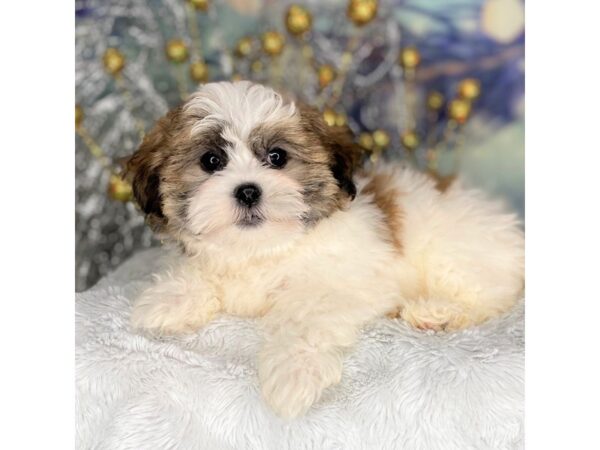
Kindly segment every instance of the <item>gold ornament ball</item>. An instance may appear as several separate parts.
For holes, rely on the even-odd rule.
[[[390,141],[390,137],[388,133],[384,130],[380,129],[378,129],[373,132],[373,139],[375,146],[382,149],[387,147],[389,145]]]
[[[265,53],[271,56],[276,56],[280,54],[283,50],[285,44],[285,40],[283,35],[276,31],[266,31],[262,36],[262,47]]]
[[[345,113],[343,112],[341,112],[336,114],[335,123],[335,125],[341,127],[346,125],[347,123],[347,117]]]
[[[462,80],[459,84],[458,89],[458,93],[461,98],[472,101],[479,97],[481,90],[480,82],[476,79],[472,78]]]
[[[323,112],[323,118],[325,122],[328,126],[333,126],[336,124],[337,114],[333,109],[329,108],[325,108]]]
[[[329,85],[336,77],[336,73],[334,69],[331,65],[326,64],[322,65],[318,68],[318,81],[320,89],[323,89]]]
[[[366,25],[374,19],[377,13],[378,7],[378,0],[350,0],[348,4],[347,15],[354,24],[358,26]]]
[[[415,150],[419,146],[420,142],[419,136],[415,131],[411,130],[407,130],[401,134],[400,138],[402,146],[406,149],[410,151]]]
[[[352,62],[353,56],[351,52],[347,51],[346,51],[342,54],[341,61],[341,66],[347,69],[349,68]]]
[[[252,62],[251,66],[251,70],[255,73],[259,73],[263,70],[264,66],[262,61],[260,60],[256,60]]]
[[[209,74],[208,67],[206,63],[202,61],[198,61],[191,64],[190,69],[190,75],[193,80],[198,83],[206,83],[209,78]]]
[[[409,69],[410,70],[414,69],[419,65],[421,60],[420,53],[415,47],[407,47],[402,49],[400,53],[399,61],[401,66],[405,69]]]
[[[371,162],[375,164],[379,159],[382,153],[382,149],[378,147],[375,147],[371,152],[369,158]]]
[[[286,29],[293,35],[298,37],[310,30],[312,26],[312,16],[307,9],[299,5],[293,4],[288,8],[285,20]]]
[[[121,72],[125,65],[125,58],[123,54],[119,50],[115,48],[108,48],[105,52],[103,56],[103,64],[105,69],[108,73],[112,75],[116,75]]]
[[[432,110],[437,111],[441,109],[443,107],[444,103],[444,96],[439,92],[435,91],[428,93],[427,102],[427,107]]]
[[[373,137],[370,133],[366,132],[362,132],[359,136],[358,141],[359,146],[368,151],[372,150],[374,146],[374,142]]]
[[[451,119],[455,120],[458,124],[464,124],[470,116],[471,108],[471,104],[468,100],[462,99],[455,99],[450,102],[448,109],[448,113]]]
[[[209,1],[207,0],[188,0],[190,5],[196,10],[206,12],[208,9],[209,5]]]
[[[110,178],[107,193],[111,199],[123,202],[129,202],[132,198],[132,188],[130,184],[126,181],[122,179],[120,175],[112,174]]]
[[[75,122],[76,128],[80,127],[82,123],[84,118],[84,114],[83,109],[80,105],[76,105],[75,108]]]
[[[173,39],[168,42],[166,46],[166,54],[168,59],[172,62],[181,63],[187,60],[188,56],[188,49],[186,45],[183,40],[179,39]]]
[[[253,38],[248,36],[242,38],[238,41],[236,45],[235,52],[236,56],[241,57],[245,57],[249,55],[252,51],[253,47]]]

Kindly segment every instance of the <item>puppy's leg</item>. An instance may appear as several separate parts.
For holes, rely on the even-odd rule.
[[[403,297],[408,300],[402,305],[401,316],[417,328],[455,330],[477,325],[510,309],[522,295],[523,288],[524,256],[523,233],[514,214],[506,214],[502,205],[488,200],[478,192],[464,189],[456,183],[443,194],[435,193],[433,187],[424,185],[418,195],[405,196],[403,205],[405,209],[403,260],[414,268],[414,273],[402,280]]]
[[[292,418],[304,414],[314,402],[318,400],[326,387],[339,382],[341,378],[343,350],[354,343],[361,326],[385,312],[390,307],[383,302],[376,304],[350,291],[319,292],[319,287],[312,286],[296,292],[285,291],[286,299],[275,305],[263,319],[263,324],[266,334],[266,341],[259,355],[258,370],[262,393],[265,400],[277,414],[283,417]]]
[[[208,283],[204,282],[197,271],[184,268],[180,268],[174,272],[168,272],[155,276],[155,283],[141,294],[134,305],[131,317],[131,323],[134,328],[149,330],[157,334],[173,334],[193,332],[210,321],[221,308],[221,304],[212,288]]]
[[[463,306],[459,303],[446,300],[429,298],[427,299],[420,299],[413,301],[407,301],[400,310],[399,316],[416,328],[424,330],[435,330],[437,331],[446,330],[450,331],[468,327],[484,320],[484,318],[479,318],[476,313]]]

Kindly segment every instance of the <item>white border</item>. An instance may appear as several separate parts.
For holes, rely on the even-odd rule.
[[[74,2],[17,2],[2,2],[0,9],[0,53],[2,60],[0,71],[0,127],[2,138],[0,154],[0,238],[0,299],[2,307],[0,314],[0,405],[2,416],[0,448],[53,448],[68,449],[74,447],[74,134]]]
[[[600,291],[598,284],[600,280],[600,138],[600,113],[598,47],[600,43],[599,4],[591,1],[539,2],[531,0],[526,5],[526,236],[527,255],[526,348],[526,449],[600,449],[599,425],[600,377],[599,346]]]
[[[599,5],[592,1],[538,2],[531,0],[527,3],[527,88],[526,179],[527,275],[527,370],[526,440],[528,449],[599,449],[598,424],[600,395],[599,342],[600,293],[597,286],[600,279],[600,144],[600,103],[598,81]],[[0,248],[2,283],[0,402],[4,423],[0,437],[0,448],[72,448],[74,440],[73,388],[74,158],[73,109],[74,101],[74,19],[73,2],[4,2],[0,8],[0,42],[3,64],[0,70],[2,142],[0,188],[1,195]]]

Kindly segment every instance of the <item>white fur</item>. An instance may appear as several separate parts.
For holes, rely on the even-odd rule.
[[[390,165],[377,170],[391,174],[395,189],[402,194],[398,201],[404,215],[402,235],[403,251],[402,261],[411,269],[402,275],[403,317],[414,324],[437,327],[450,321],[453,329],[478,323],[509,308],[520,294],[524,281],[524,237],[517,218],[514,214],[508,213],[500,202],[488,200],[480,191],[464,189],[459,180],[443,193],[438,191],[429,177],[399,165]]]
[[[262,316],[266,342],[259,357],[259,374],[265,399],[280,415],[292,417],[302,414],[321,394],[324,388],[340,380],[342,351],[352,345],[361,326],[397,307],[404,307],[409,320],[418,325],[442,324],[454,319],[459,325],[471,325],[507,309],[517,300],[522,288],[523,261],[522,236],[513,217],[500,213],[496,206],[483,200],[478,193],[455,188],[441,195],[427,178],[408,169],[394,168],[399,189],[404,193],[399,201],[404,210],[404,253],[401,257],[376,232],[381,215],[368,196],[359,196],[348,211],[339,211],[299,238],[291,248],[261,260],[247,260],[242,245],[219,251],[211,247],[194,259],[189,259],[142,295],[134,312],[134,325],[141,327],[178,332],[200,327],[214,316],[216,299],[220,301],[219,311],[244,316]],[[228,264],[223,264],[222,254],[227,253]]]
[[[385,228],[385,218],[370,196],[359,191],[370,179],[358,180],[359,194],[347,210],[339,210],[309,229],[302,226],[301,218],[307,206],[303,203],[299,187],[288,177],[259,163],[246,145],[248,134],[256,125],[290,117],[296,110],[271,90],[259,86],[220,84],[207,85],[188,105],[189,111],[226,124],[226,133],[233,146],[228,152],[230,159],[227,169],[214,174],[197,189],[189,209],[189,230],[199,236],[194,255],[158,279],[157,283],[142,294],[133,310],[133,325],[163,333],[185,332],[205,325],[217,312],[262,318],[265,341],[259,356],[258,372],[265,401],[280,415],[291,418],[302,414],[320,397],[324,389],[340,380],[343,352],[354,343],[361,326],[380,316],[400,308],[402,317],[417,327],[455,329],[475,324],[508,309],[519,298],[523,285],[523,235],[513,215],[504,214],[499,206],[484,199],[479,192],[465,190],[458,184],[441,194],[428,177],[396,164],[381,168],[375,172],[393,171],[394,189],[398,192],[397,205],[402,212],[402,228],[396,231],[403,250],[395,249],[380,231]],[[265,200],[260,213],[266,220],[255,228],[238,228],[239,211],[230,194],[237,185],[250,180],[263,188]]]
[[[202,128],[216,124],[228,123],[230,127],[231,134],[245,140],[249,134],[258,124],[281,121],[293,116],[296,111],[295,104],[291,102],[285,102],[279,93],[267,87],[246,81],[241,81],[234,83],[226,82],[210,83],[203,86],[195,93],[191,95],[185,106],[186,112],[204,118],[192,129],[192,133],[199,132]]]
[[[128,325],[132,302],[150,283],[150,273],[162,271],[178,255],[156,248],[140,252],[91,289],[76,296],[76,448],[104,450],[130,449],[265,450],[467,450],[515,450],[523,448],[523,306],[521,301],[507,314],[468,330],[445,333],[415,330],[402,320],[378,319],[362,331],[358,341],[345,356],[341,382],[325,390],[324,395],[303,417],[290,421],[277,418],[262,400],[257,377],[257,355],[264,342],[255,320],[222,315],[194,334],[154,339],[136,334]]]
[[[247,143],[250,132],[258,126],[291,119],[297,112],[294,102],[285,102],[280,94],[269,88],[244,81],[234,83],[224,82],[206,84],[190,97],[185,105],[185,114],[192,118],[203,117],[192,128],[191,133],[195,134],[217,125],[222,131],[222,136],[229,144],[225,150],[229,160],[224,170],[216,172],[200,185],[192,198],[188,212],[187,227],[189,232],[202,237],[197,249],[194,242],[191,247],[200,253],[206,249],[241,248],[243,252],[233,253],[228,256],[245,259],[261,254],[267,254],[290,245],[303,231],[302,219],[308,208],[302,198],[302,188],[297,182],[278,171],[269,168],[252,153]],[[263,192],[260,204],[252,211],[265,220],[259,229],[248,228],[240,234],[239,223],[247,211],[237,205],[232,193],[237,186],[248,182],[258,184]],[[187,177],[199,177],[194,167]]]
[[[268,248],[289,244],[292,237],[302,232],[301,219],[306,210],[306,206],[302,200],[301,187],[290,178],[282,176],[281,172],[264,167],[243,143],[239,142],[228,151],[229,161],[225,169],[216,173],[209,179],[200,185],[192,198],[188,212],[188,227],[191,232],[202,236],[201,247],[207,245],[222,249],[222,246],[237,248],[245,248],[246,255],[253,255]],[[232,193],[236,187],[245,183],[257,183],[262,191],[261,203],[256,207],[254,212],[266,220],[260,228],[247,228],[242,234],[237,224],[245,212],[237,205]]]

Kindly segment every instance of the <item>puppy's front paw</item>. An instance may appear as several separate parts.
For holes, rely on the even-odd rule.
[[[220,309],[220,303],[215,297],[200,297],[187,293],[167,293],[164,289],[152,287],[144,292],[138,299],[134,305],[131,317],[131,324],[134,328],[149,330],[157,334],[166,335],[188,333],[195,331],[210,321]]]
[[[340,357],[334,353],[325,353],[316,351],[298,350],[294,351],[280,345],[280,349],[264,348],[259,357],[259,376],[263,398],[276,414],[284,418],[295,418],[304,414],[321,396],[323,390],[327,387],[340,381],[342,369]]]

